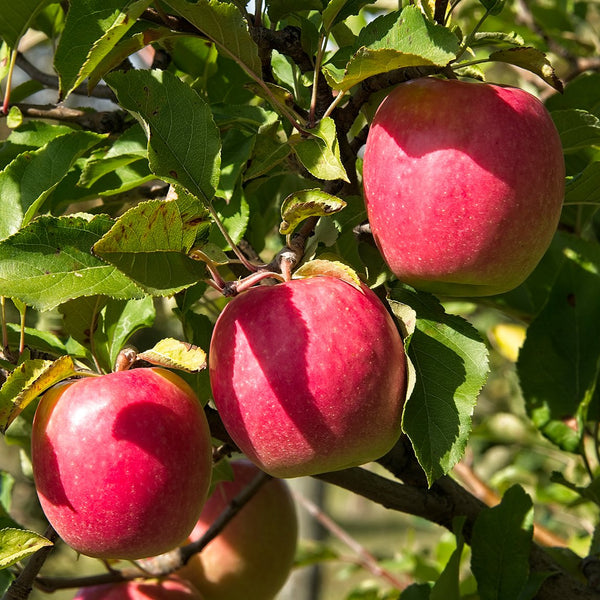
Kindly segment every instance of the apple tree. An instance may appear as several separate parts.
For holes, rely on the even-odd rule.
[[[317,506],[305,504],[356,556],[363,582],[336,596],[349,599],[454,600],[592,599],[600,593],[600,390],[600,220],[600,8],[595,0],[294,0],[0,0],[0,82],[2,86],[0,165],[0,285],[1,311],[0,402],[0,588],[8,600],[64,590],[119,583],[132,590],[177,572],[235,520],[270,477],[310,476],[335,493],[363,499],[433,528],[439,541],[412,553],[391,536],[385,557],[369,551]],[[42,403],[139,367],[168,369],[184,379],[185,394],[199,397],[212,442],[198,442],[212,458],[212,488],[232,477],[230,460],[244,454],[265,471],[229,502],[202,538],[158,556],[108,556],[83,574],[74,557],[62,578],[50,558],[66,546],[42,512],[33,488],[55,468],[60,477],[75,454],[90,467],[100,447],[125,434],[100,411],[76,417],[70,407],[62,417],[81,452],[60,453],[50,436]],[[341,553],[324,541],[297,548],[296,567],[343,564]],[[181,428],[156,412],[139,416],[143,426]],[[146,431],[139,448],[154,454],[161,434]],[[155,519],[181,510],[176,495],[162,503]],[[132,469],[114,492],[127,500]],[[30,482],[27,502],[17,491],[16,480]],[[376,109],[393,96],[395,105],[385,116]],[[138,383],[122,387],[114,396],[136,393]],[[73,508],[64,485],[59,505]],[[85,436],[100,422],[107,435]],[[118,530],[108,517],[98,528]],[[16,447],[20,460],[3,463]]]

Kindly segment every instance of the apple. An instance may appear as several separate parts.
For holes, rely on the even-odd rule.
[[[376,111],[367,139],[363,167],[363,182],[368,218],[376,243],[391,271],[402,281],[422,290],[449,296],[485,296],[509,291],[523,282],[535,267],[548,247],[557,228],[564,194],[565,167],[559,135],[547,110],[537,98],[523,90],[495,85],[429,78],[422,78],[398,85],[384,100]]]
[[[191,584],[177,577],[171,577],[163,580],[135,580],[117,583],[111,583],[80,588],[77,592],[73,600],[203,600],[202,596]]]
[[[241,509],[217,536],[200,552],[193,556],[178,574],[190,581],[201,593],[206,600],[272,600],[285,583],[292,567],[296,549],[298,527],[295,506],[287,484],[281,479],[271,479],[262,485],[257,492]],[[234,478],[230,481],[220,481],[204,506],[201,516],[190,537],[190,541],[198,540],[238,493],[248,485],[260,472],[251,462],[243,460],[236,460],[231,463]]]
[[[209,372],[214,401],[226,429],[241,451],[262,470],[276,477],[292,477],[316,474],[362,464],[378,458],[390,450],[400,436],[402,410],[406,392],[406,360],[402,341],[394,322],[377,296],[365,286],[357,287],[333,276],[316,276],[273,285],[253,287],[232,299],[219,316],[212,335],[209,354]]]
[[[153,556],[170,550],[187,538],[198,518],[210,484],[212,465],[211,439],[204,411],[193,391],[183,379],[171,372],[161,368],[142,368],[80,379],[55,386],[42,397],[35,414],[32,435],[32,462],[36,489],[44,513],[61,538],[79,553],[99,558],[132,559]]]

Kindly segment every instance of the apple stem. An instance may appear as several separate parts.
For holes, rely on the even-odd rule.
[[[227,297],[233,297],[255,285],[264,279],[273,278],[283,282],[285,282],[284,276],[275,272],[265,270],[255,273],[254,273],[243,279],[234,281],[225,282],[225,283],[221,291]]]
[[[124,371],[130,369],[132,365],[136,362],[138,355],[137,350],[131,346],[129,346],[122,349],[119,353],[116,359],[115,363],[114,372]]]

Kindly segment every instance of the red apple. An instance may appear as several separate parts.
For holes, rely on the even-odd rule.
[[[363,179],[368,217],[375,240],[390,269],[400,280],[421,289],[446,295],[483,296],[509,291],[524,281],[537,264],[548,247],[558,224],[564,192],[565,169],[560,139],[549,113],[538,99],[523,90],[486,84],[428,78],[402,83],[392,91],[378,108],[369,132],[364,158]]]
[[[364,286],[360,289],[340,279],[327,276],[318,276],[270,286],[254,287],[234,298],[220,314],[214,330],[209,351],[209,370],[214,400],[225,427],[242,452],[261,469],[277,477],[310,475],[357,465],[379,458],[391,448],[398,439],[405,392],[406,363],[403,344],[394,322],[377,296]]]
[[[204,600],[199,592],[187,582],[175,577],[161,580],[137,580],[119,583],[113,583],[86,587],[79,589],[73,600]]]
[[[211,438],[204,412],[192,389],[180,377],[164,369],[144,368],[81,379],[53,387],[42,398],[35,414],[32,435],[32,459],[36,489],[46,517],[64,541],[80,553],[96,557],[134,559],[156,555],[174,548],[187,537],[198,519],[211,479]]]
[[[190,581],[202,594],[205,600],[272,600],[283,586],[292,568],[297,542],[297,518],[294,504],[286,482],[279,479],[272,479],[263,485],[226,526],[201,552],[193,556],[179,574]],[[238,493],[261,472],[249,461],[238,460],[232,462],[234,480],[219,482],[204,507],[199,520],[190,537],[191,542],[199,539]]]

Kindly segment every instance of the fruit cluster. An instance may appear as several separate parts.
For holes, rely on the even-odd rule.
[[[383,456],[398,441],[407,386],[407,359],[398,329],[382,301],[369,287],[328,275],[294,279],[274,285],[253,287],[232,299],[216,321],[209,353],[209,372],[214,401],[228,434],[250,462],[233,462],[234,481],[221,481],[207,500],[212,468],[211,436],[203,409],[191,388],[179,377],[164,369],[141,368],[71,381],[51,389],[40,402],[33,425],[32,452],[36,487],[44,512],[63,540],[82,554],[109,559],[136,559],[158,555],[199,537],[260,469],[276,478],[306,476],[363,464]],[[558,224],[563,194],[564,167],[559,137],[543,105],[523,90],[428,78],[399,85],[378,108],[367,140],[363,174],[366,207],[374,238],[391,271],[403,282],[437,294],[475,296],[505,292],[519,285],[531,272],[547,248]],[[78,600],[164,598],[265,600],[275,596],[291,570],[297,537],[296,514],[287,485],[277,478],[266,483],[225,530],[174,577],[158,582],[134,582],[79,591]]]

